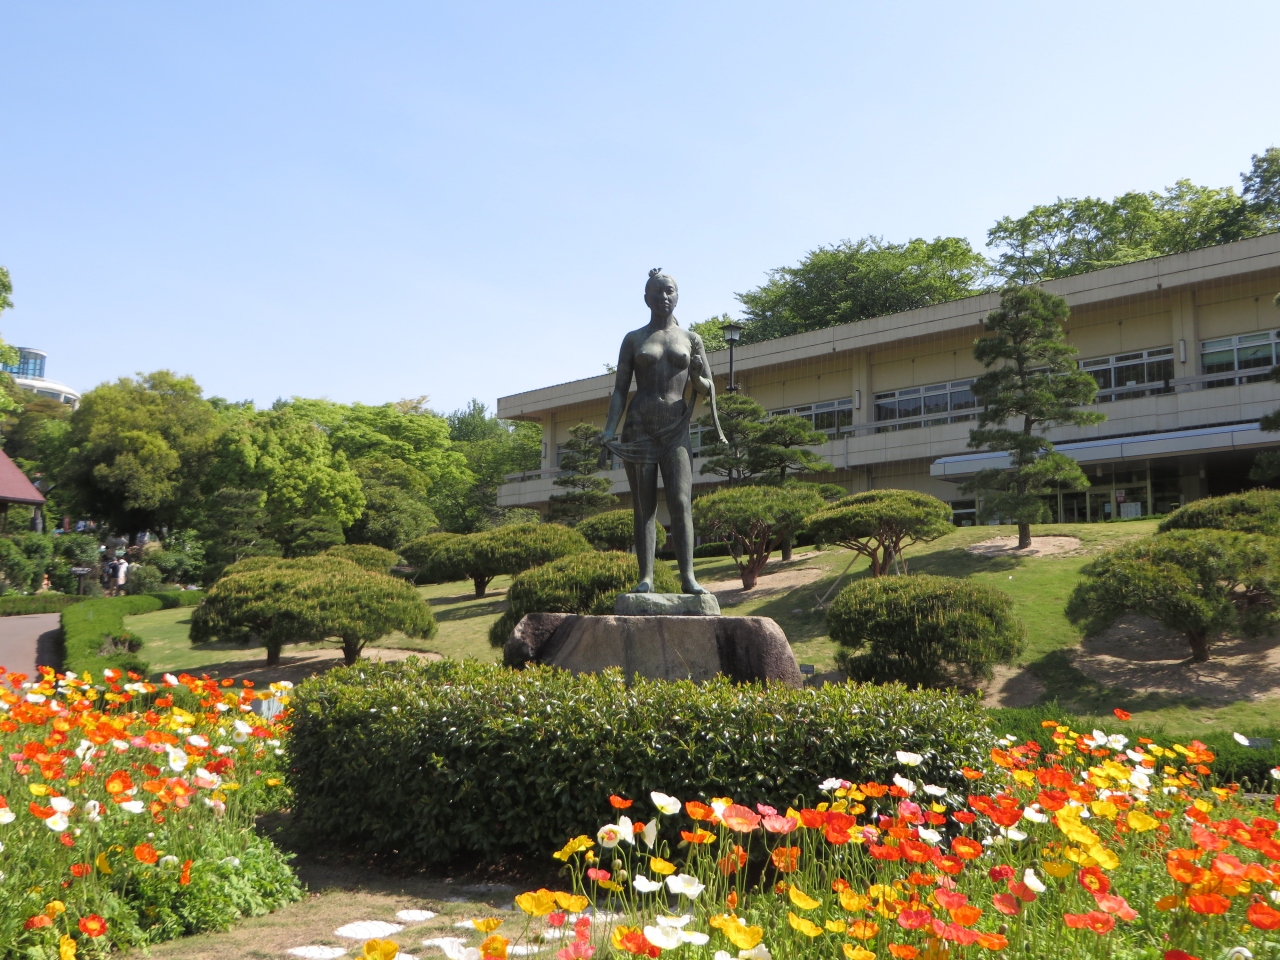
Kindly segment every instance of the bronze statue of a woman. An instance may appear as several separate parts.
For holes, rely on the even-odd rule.
[[[632,592],[653,592],[658,471],[661,471],[683,591],[689,594],[705,594],[693,574],[692,469],[689,426],[698,393],[707,397],[714,414],[714,386],[703,343],[697,334],[679,327],[674,314],[679,292],[674,280],[656,268],[649,273],[644,298],[651,312],[649,324],[626,335],[620,350],[613,393],[603,437],[605,446],[623,460],[633,498],[635,544],[641,579]],[[620,442],[615,436],[625,408],[627,413]],[[637,390],[628,407],[627,398],[634,375]]]

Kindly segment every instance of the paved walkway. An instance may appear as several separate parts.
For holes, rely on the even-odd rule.
[[[55,645],[60,627],[60,615],[56,613],[0,617],[0,664],[12,672],[22,672],[31,676],[35,674],[37,664],[52,664],[54,660]]]

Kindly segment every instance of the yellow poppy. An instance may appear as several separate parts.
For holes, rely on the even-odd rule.
[[[481,919],[472,919],[471,923],[479,932],[487,934],[491,933],[499,927],[503,922],[503,919],[492,917]]]
[[[652,872],[662,876],[667,876],[673,874],[677,869],[675,865],[659,857],[650,857],[649,861],[649,865]]]
[[[109,864],[106,852],[99,852],[95,859],[95,864],[100,872],[107,875],[114,873]]]
[[[788,912],[788,920],[791,927],[806,936],[813,938],[821,935],[823,931],[821,927],[806,918],[799,917],[793,912]]]
[[[556,901],[551,891],[544,889],[539,889],[538,891],[528,892],[518,895],[514,900],[522,911],[529,915],[539,917],[548,915],[555,909]]]
[[[393,941],[380,939],[371,939],[365,942],[362,952],[357,960],[393,960],[399,952],[399,944]]]
[[[876,954],[868,950],[863,947],[850,944],[842,944],[842,950],[845,956],[849,960],[875,960]]]
[[[566,892],[555,892],[553,895],[556,903],[562,909],[571,912],[580,912],[586,909],[590,902],[589,898],[583,895],[576,895]]]
[[[797,887],[791,886],[788,891],[788,896],[792,904],[803,910],[811,910],[817,907],[821,906],[821,901],[817,899],[810,897]]]
[[[1158,822],[1155,818],[1138,809],[1133,809],[1127,814],[1126,821],[1129,828],[1136,832],[1146,832],[1157,828]]]

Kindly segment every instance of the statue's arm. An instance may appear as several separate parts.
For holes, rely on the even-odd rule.
[[[693,331],[689,331],[693,361],[693,368],[691,372],[695,374],[693,381],[693,387],[694,393],[709,397],[714,393],[714,382],[711,378],[711,369],[701,337]]]
[[[603,436],[604,440],[613,440],[624,412],[633,374],[633,349],[630,335],[627,335],[621,346],[615,376],[615,383]]]

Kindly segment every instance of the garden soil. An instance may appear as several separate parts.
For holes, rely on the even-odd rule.
[[[778,594],[812,583],[823,577],[828,572],[820,567],[803,565],[808,560],[819,555],[815,552],[796,554],[786,565],[772,564],[759,576],[755,588],[745,591],[738,576],[728,580],[709,582],[705,585],[718,599],[722,608],[734,606],[745,601]]]
[[[1092,679],[1108,687],[1123,687],[1140,694],[1163,694],[1199,698],[1218,703],[1246,700],[1263,700],[1280,696],[1280,636],[1252,638],[1224,635],[1211,644],[1209,662],[1192,663],[1186,638],[1143,615],[1125,615],[1115,621],[1112,626],[1087,639],[1070,651],[1075,667]]]
[[[972,553],[984,556],[995,557],[1009,556],[1034,557],[1075,554],[1082,550],[1082,543],[1078,538],[1067,536],[1042,536],[1032,537],[1031,546],[1023,550],[1017,549],[1018,536],[1001,536],[970,545],[964,549]]]

